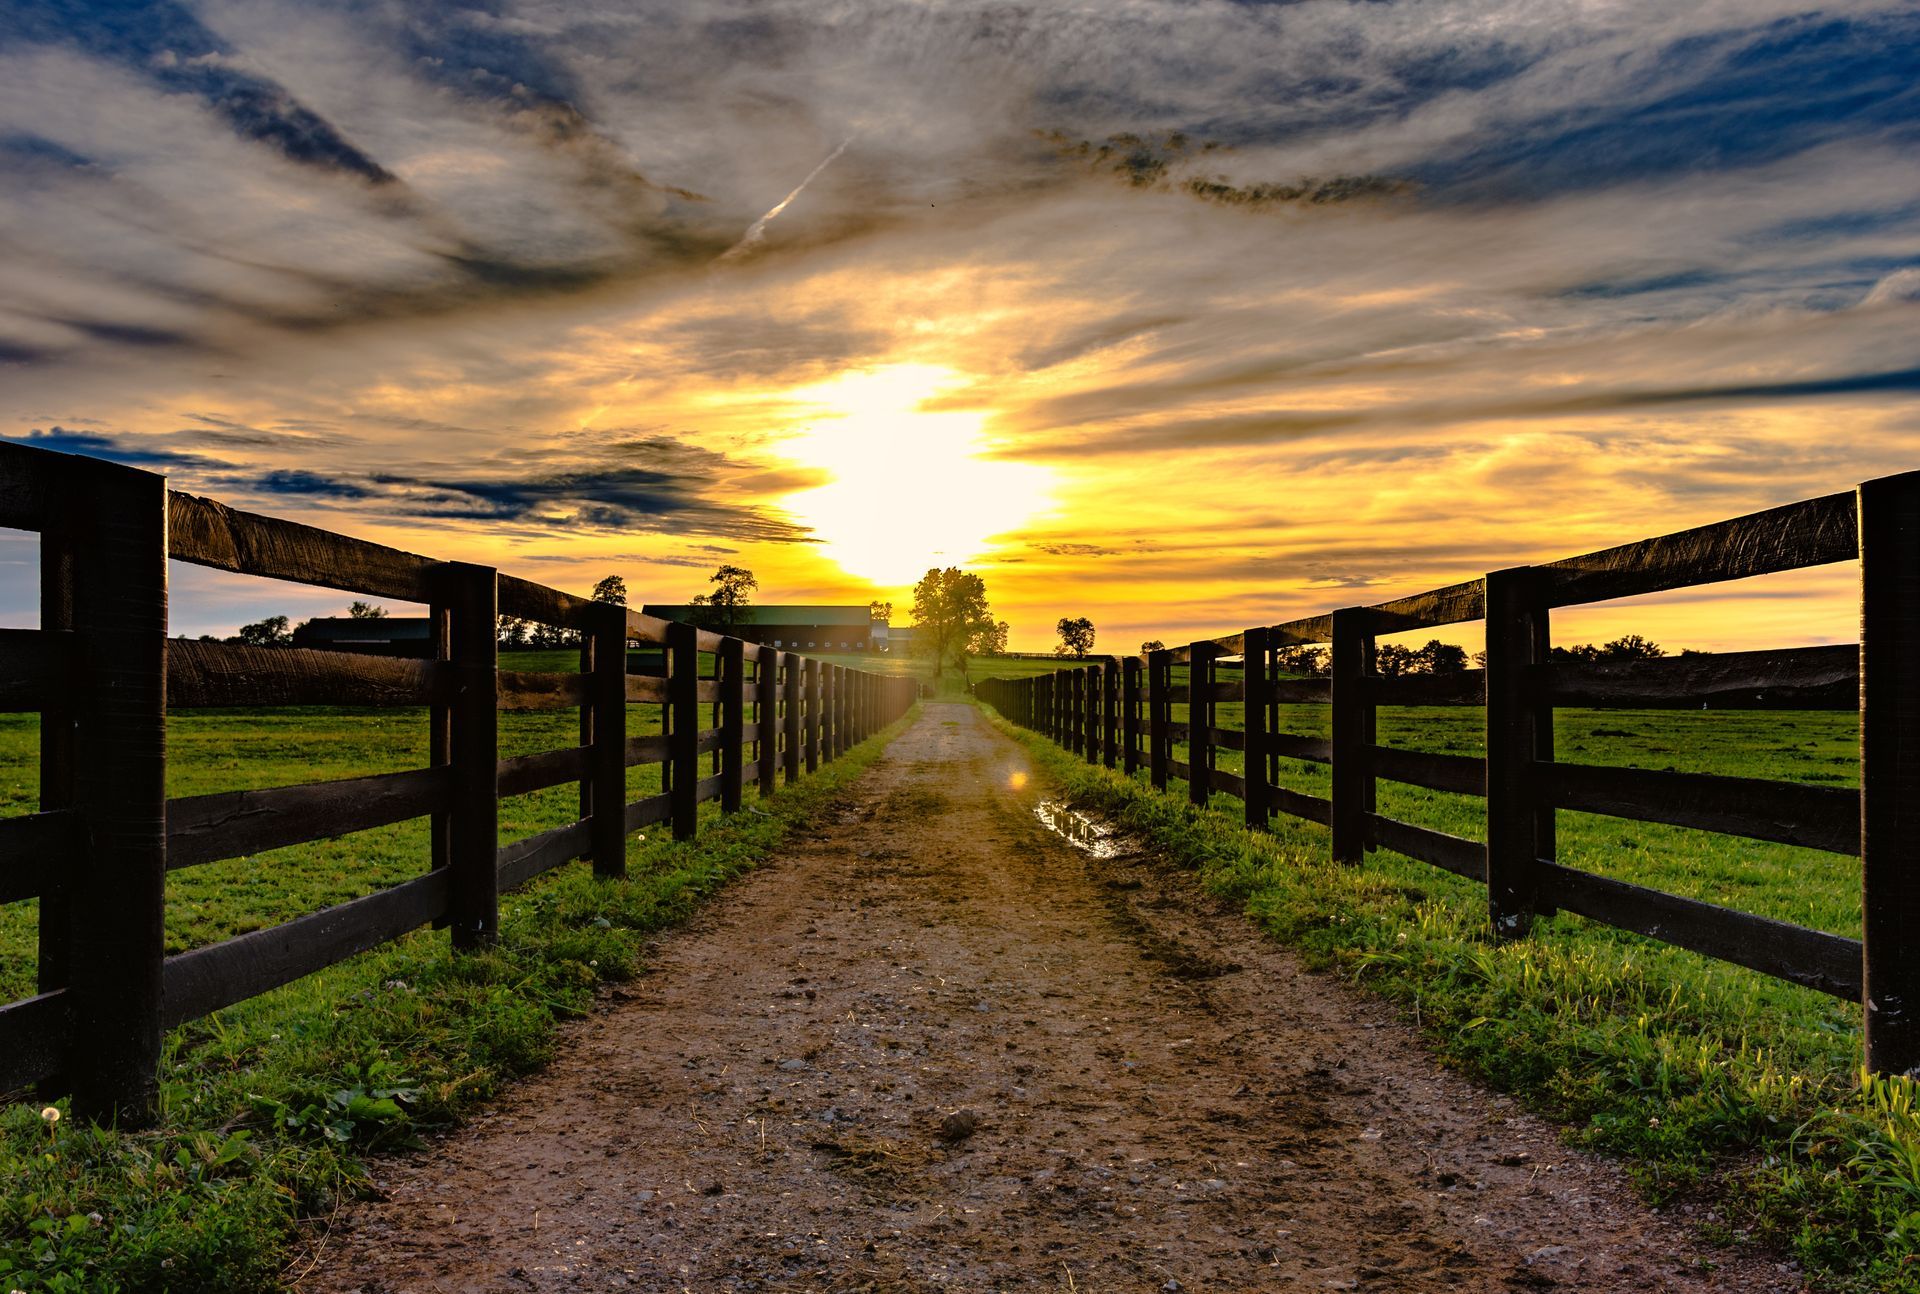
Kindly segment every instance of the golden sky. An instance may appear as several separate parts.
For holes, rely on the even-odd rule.
[[[150,465],[185,489],[442,557],[484,562],[574,591],[619,572],[638,601],[685,602],[723,561],[755,570],[763,602],[895,601],[929,565],[979,569],[1018,649],[1046,649],[1060,615],[1091,616],[1103,651],[1224,633],[1687,527],[1920,466],[1920,185],[1909,69],[1920,24],[1904,6],[1612,5],[1462,4],[1443,17],[1411,6],[1136,4],[1095,21],[1043,6],[415,6],[410,13],[241,1],[170,9],[133,35],[77,20],[1,48],[0,435]],[[1563,640],[1642,631],[1676,648],[1845,641],[1855,632],[1851,568],[1834,568],[1563,615]],[[175,628],[222,633],[257,615],[338,613],[343,597],[178,570]],[[0,614],[31,623],[31,546],[0,542]],[[275,88],[277,116],[236,118],[234,86]]]

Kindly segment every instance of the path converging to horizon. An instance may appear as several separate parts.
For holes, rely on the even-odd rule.
[[[1761,1258],[1705,1248],[1684,1224],[1639,1204],[1617,1167],[1568,1150],[1553,1129],[1440,1068],[1387,1008],[1317,974],[1181,875],[1118,839],[1114,857],[1096,857],[1049,830],[1034,812],[1049,791],[1015,744],[968,704],[933,704],[814,826],[652,948],[649,969],[563,1038],[554,1063],[424,1155],[377,1165],[380,1198],[344,1213],[297,1288],[312,1294],[426,1294],[430,1291],[1388,1290],[1791,1291],[1800,1281]]]

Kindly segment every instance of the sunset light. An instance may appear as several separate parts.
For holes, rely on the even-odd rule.
[[[829,472],[827,483],[782,498],[778,505],[818,538],[818,552],[850,575],[888,589],[910,584],[930,567],[969,564],[992,554],[994,538],[1036,520],[1048,508],[1053,471],[1043,466],[985,459],[984,414],[967,411],[928,411],[921,405],[959,385],[962,375],[937,367],[903,365],[844,375],[824,384],[790,393],[808,412],[806,426],[778,444],[778,451],[796,466]]]
[[[1920,1294],[1920,7],[1912,0],[1124,0],[0,0],[0,1293],[355,1294],[394,1290],[1466,1291],[1557,1288],[1572,1294]]]

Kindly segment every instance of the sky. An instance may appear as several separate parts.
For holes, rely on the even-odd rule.
[[[1103,651],[1217,635],[1688,527],[1920,466],[1920,21],[1911,3],[1371,3],[1103,0],[1102,4],[429,0],[0,1],[0,437],[165,471],[176,488],[444,558],[480,562],[577,592],[617,572],[638,601],[685,602],[722,562],[753,569],[763,602],[908,602],[929,565],[979,570],[1017,649],[1046,650],[1061,615],[1093,618]],[[1857,625],[1854,567],[1834,567],[1563,614],[1562,640],[1643,632],[1675,647],[1726,648],[1849,640]],[[222,633],[265,614],[339,614],[344,596],[175,567],[174,629]],[[33,539],[0,531],[0,624],[34,624]]]

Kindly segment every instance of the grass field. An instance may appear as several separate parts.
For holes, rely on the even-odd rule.
[[[1384,850],[1356,869],[1331,864],[1326,828],[1281,816],[1270,833],[1244,830],[1239,800],[1219,795],[1204,812],[1187,805],[1183,781],[1155,794],[1145,780],[1095,768],[1031,733],[1017,733],[1082,805],[1111,815],[1191,866],[1279,937],[1404,1006],[1446,1058],[1569,1125],[1574,1141],[1624,1157],[1652,1198],[1677,1204],[1729,1239],[1759,1234],[1791,1250],[1829,1291],[1920,1291],[1920,1092],[1912,1081],[1862,1079],[1858,1006],[1569,915],[1544,918],[1525,942],[1490,941],[1484,887]],[[1860,933],[1860,865],[1855,857],[1566,811],[1557,816],[1560,861],[1645,885],[1855,937]],[[1566,709],[1556,712],[1557,756],[1570,761],[1780,779],[1835,786],[1858,785],[1858,725],[1853,713]],[[1471,756],[1482,754],[1484,714],[1478,707],[1382,708],[1378,726],[1382,745]],[[1469,838],[1484,839],[1483,801],[1380,781],[1380,812]],[[1281,784],[1324,797],[1330,791],[1326,766],[1283,759]],[[1282,730],[1325,738],[1326,706],[1283,706]],[[1216,727],[1241,728],[1241,706],[1217,705]],[[1240,773],[1240,752],[1217,751],[1218,766]]]
[[[279,1288],[299,1250],[302,1220],[320,1218],[365,1181],[364,1153],[413,1144],[423,1132],[445,1126],[547,1057],[558,1021],[589,1009],[598,985],[636,973],[648,933],[685,916],[700,899],[814,818],[880,751],[878,738],[791,787],[727,819],[705,804],[699,839],[673,843],[662,829],[628,839],[628,880],[604,883],[576,863],[503,898],[499,947],[454,959],[444,934],[424,930],[168,1034],[157,1127],[137,1134],[43,1120],[38,1102],[0,1107],[0,1290],[79,1294],[255,1293]],[[427,762],[424,711],[286,709],[170,715],[170,794],[188,795],[414,768]],[[167,945],[175,952],[283,921],[417,874],[427,866],[428,828],[424,820],[177,872],[168,877]],[[8,715],[0,725],[0,813],[31,812],[36,800],[37,719]],[[32,991],[36,904],[0,906],[0,986],[7,1001]],[[577,713],[502,715],[502,756],[578,744]],[[576,788],[566,786],[502,802],[503,840],[561,824],[577,816]],[[574,653],[519,653],[502,663],[520,669],[572,668]],[[632,706],[629,732],[658,732],[660,706]],[[632,794],[657,790],[658,768],[630,770]]]
[[[1909,1085],[1860,1086],[1858,1007],[1569,916],[1547,918],[1524,944],[1492,945],[1485,937],[1485,890],[1434,868],[1381,851],[1359,869],[1330,866],[1324,828],[1281,817],[1270,835],[1244,832],[1235,799],[1196,814],[1178,784],[1165,796],[1024,736],[1081,800],[1123,818],[1239,900],[1274,933],[1407,1005],[1452,1060],[1571,1124],[1578,1141],[1625,1156],[1656,1197],[1706,1190],[1727,1227],[1771,1234],[1846,1289],[1920,1288],[1920,1126]],[[778,799],[780,818],[733,820],[733,845],[634,841],[635,884],[599,887],[577,867],[507,904],[508,948],[467,968],[444,957],[444,937],[421,934],[173,1034],[163,1131],[132,1138],[63,1128],[51,1141],[32,1110],[16,1106],[0,1124],[1,1169],[35,1183],[0,1210],[0,1289],[268,1289],[295,1217],[357,1181],[357,1153],[445,1121],[542,1056],[553,1018],[581,1008],[598,978],[632,968],[635,934],[668,918],[858,768],[854,760]],[[1857,859],[1680,829],[1563,812],[1559,855],[1567,864],[1851,936],[1860,932]],[[171,795],[190,795],[422,767],[428,758],[423,710],[285,710],[179,712],[169,718]],[[1570,760],[1851,785],[1857,776],[1857,719],[1846,713],[1562,710],[1555,720],[1559,755]],[[197,947],[388,886],[425,868],[427,823],[416,821],[173,873],[168,880],[168,950]],[[1473,708],[1382,709],[1379,739],[1388,746],[1478,755],[1483,713]],[[1482,837],[1480,800],[1380,782],[1380,811],[1459,835]],[[36,807],[37,718],[0,715],[0,814]],[[0,1001],[32,992],[36,905],[0,906]],[[576,817],[575,789],[568,785],[502,802],[504,840],[559,825]],[[503,714],[502,756],[577,744],[576,714]],[[1018,677],[1058,668],[1052,660],[975,661],[972,677]],[[1326,706],[1285,706],[1283,730],[1325,736]],[[1325,766],[1286,760],[1282,783],[1325,796]],[[924,675],[924,661],[854,655],[829,659],[854,667]],[[573,669],[574,652],[508,655],[507,669]],[[660,706],[631,706],[630,732],[658,732]],[[629,770],[631,795],[657,790],[657,767]],[[162,1252],[182,1255],[179,1278],[155,1276]],[[134,1228],[103,1237],[90,1211]],[[1218,726],[1240,727],[1240,706],[1219,705]],[[59,1140],[69,1157],[46,1162],[42,1146]],[[1219,766],[1238,773],[1240,753],[1220,750]],[[52,1216],[72,1234],[30,1230]]]

